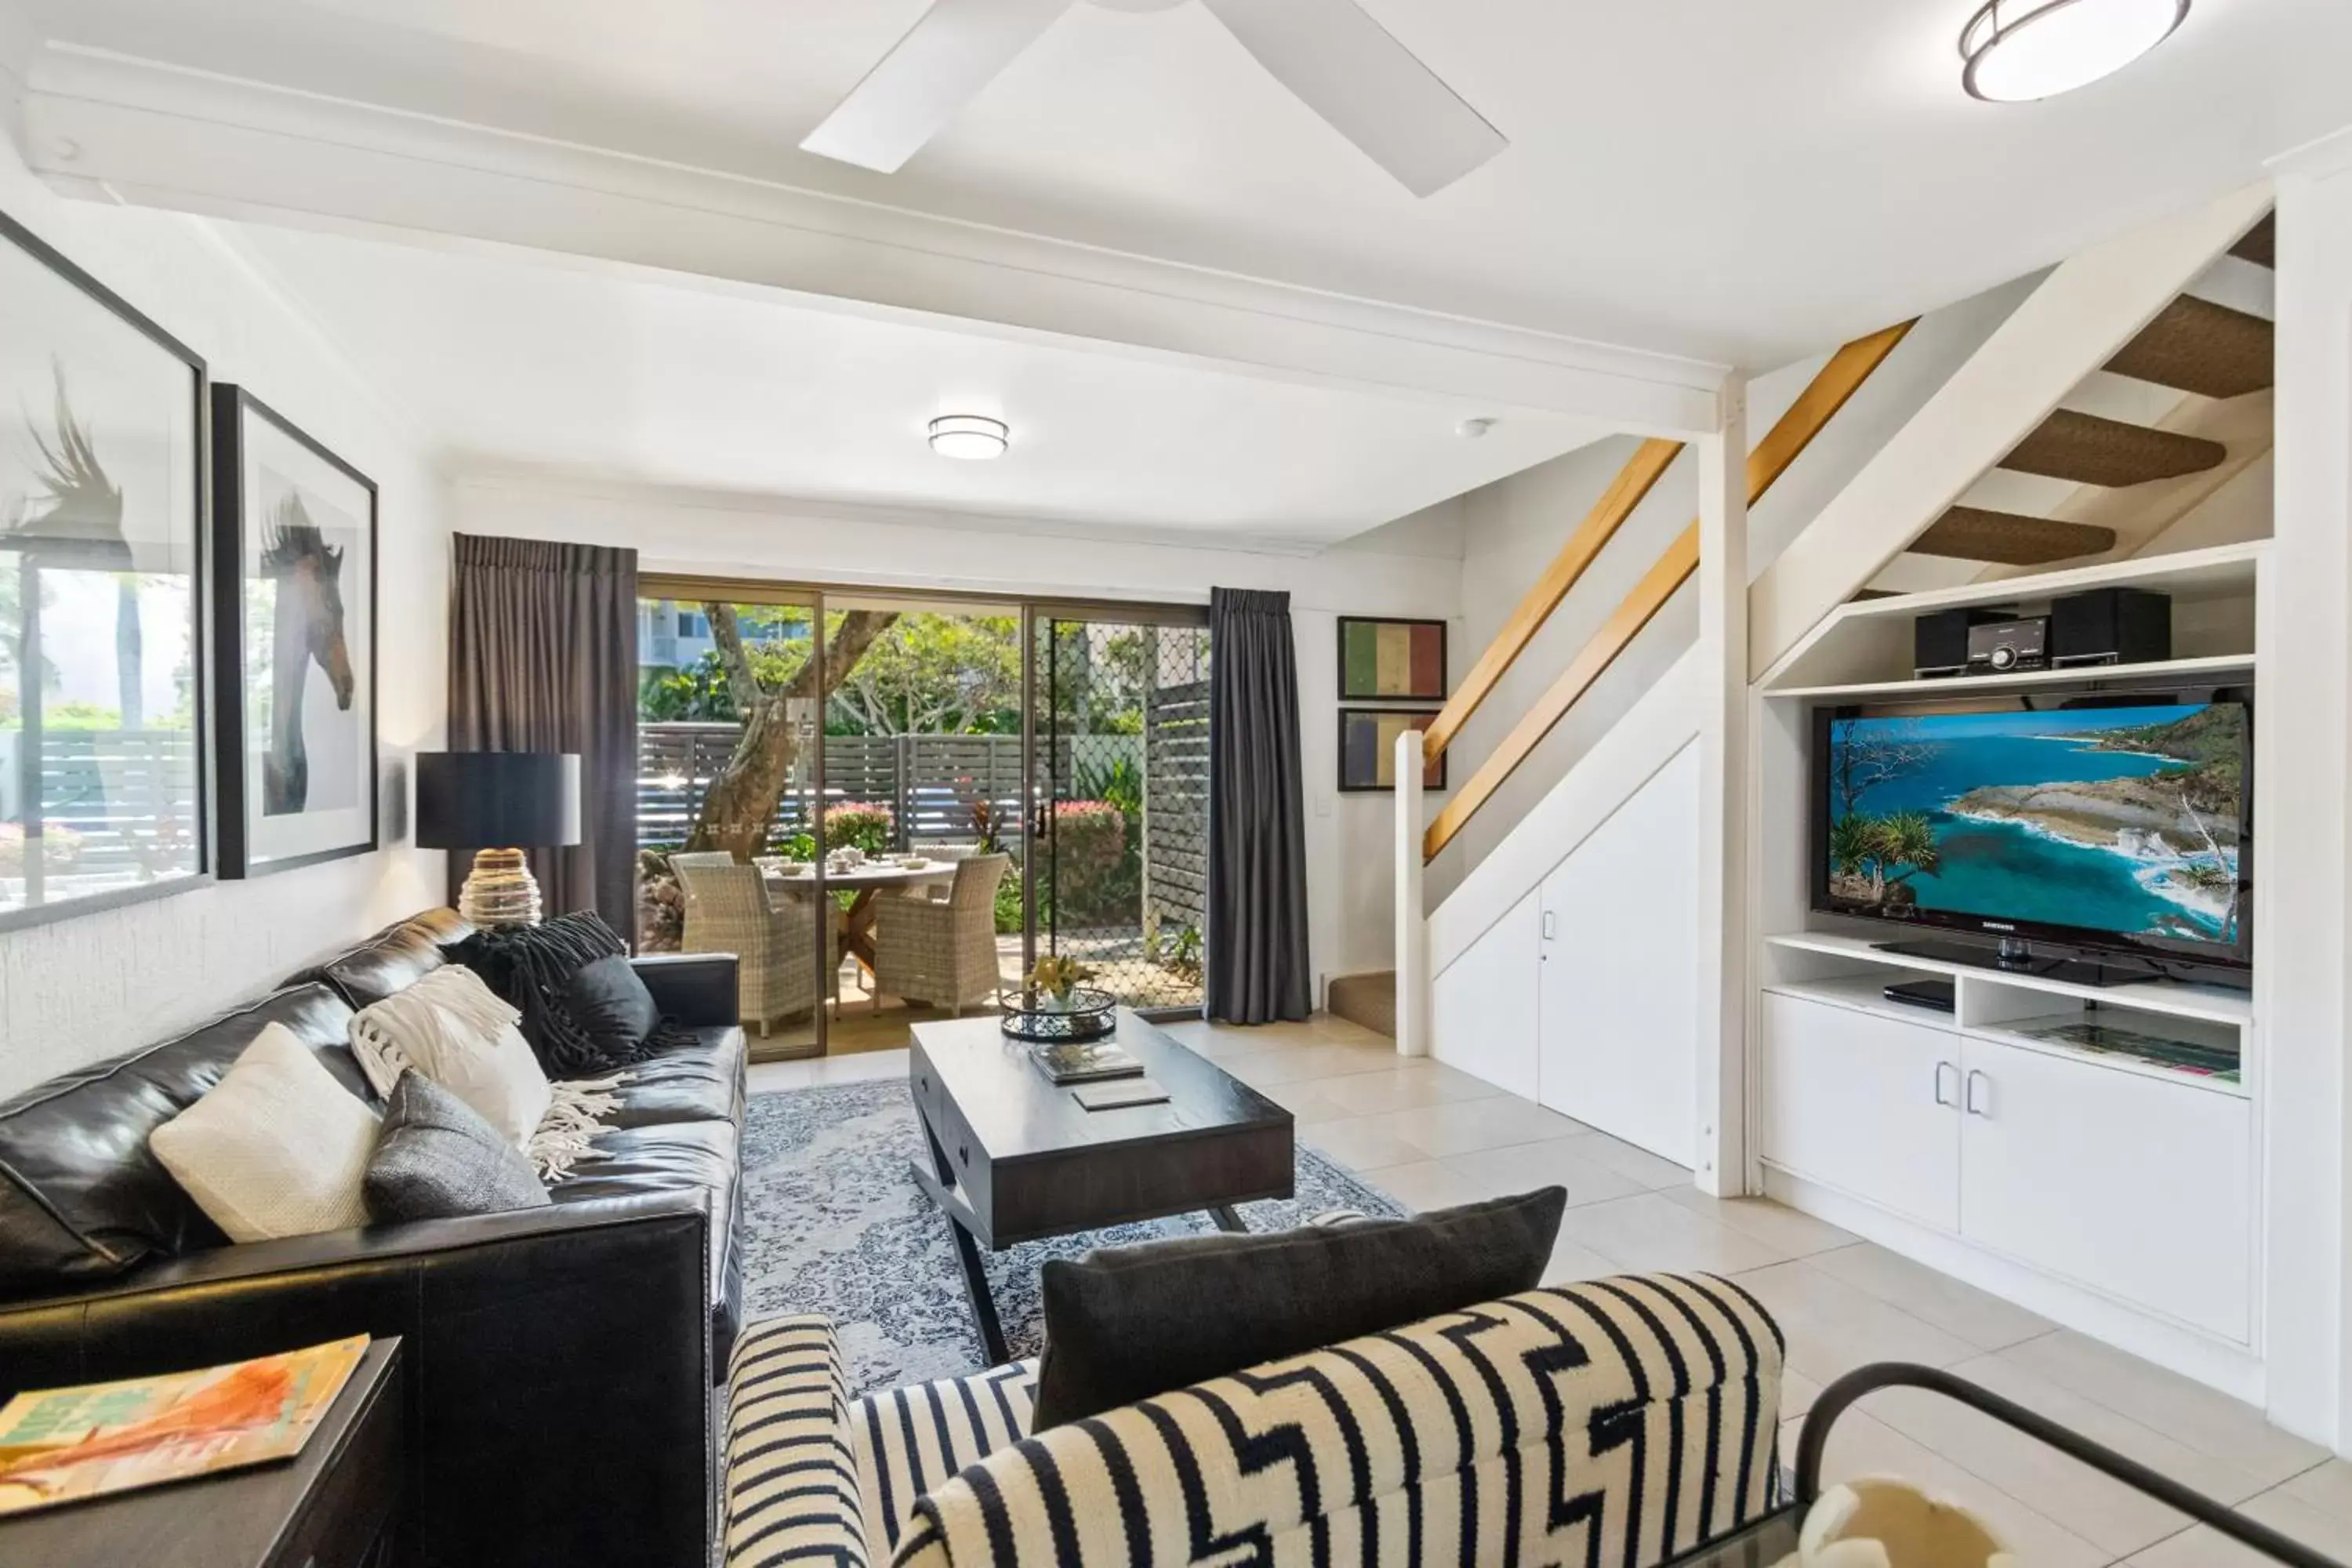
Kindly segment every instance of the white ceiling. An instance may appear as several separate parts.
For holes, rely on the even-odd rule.
[[[2179,35],[2118,78],[2042,105],[1984,106],[1959,92],[1954,41],[1973,0],[1365,0],[1368,8],[1512,138],[1511,150],[1434,199],[1417,203],[1266,77],[1199,5],[1139,15],[1080,4],[898,176],[875,175],[800,153],[796,144],[925,7],[918,0],[34,0],[45,34],[181,65],[1216,268],[1544,330],[1763,367],[1977,290],[2259,174],[2263,159],[2352,121],[2352,6],[2340,0],[2200,0]]]
[[[1332,542],[1532,465],[1606,433],[1570,419],[1514,416],[1475,441],[1454,428],[1479,409],[1293,384],[811,308],[755,289],[629,275],[531,257],[450,251],[262,226],[224,226],[457,469],[543,472],[570,479],[1030,518],[1303,546]],[[1003,417],[1013,426],[1013,448],[994,462],[950,461],[929,451],[924,432],[932,416],[961,411]]]

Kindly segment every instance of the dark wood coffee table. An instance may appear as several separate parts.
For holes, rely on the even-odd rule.
[[[1114,1044],[1139,1060],[1171,1100],[1152,1105],[1090,1112],[1032,1065],[1026,1044],[1005,1037],[993,1016],[914,1025],[909,1083],[929,1142],[929,1169],[916,1162],[916,1180],[950,1219],[971,1307],[991,1365],[1010,1360],[980,1255],[1023,1242],[1190,1212],[1206,1211],[1226,1230],[1244,1229],[1234,1205],[1293,1195],[1295,1171],[1293,1115],[1123,1007],[1118,1013]]]

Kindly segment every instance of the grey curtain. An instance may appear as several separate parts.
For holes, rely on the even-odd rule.
[[[457,534],[451,612],[448,749],[571,752],[581,756],[582,842],[574,847],[530,851],[549,914],[593,909],[625,938],[635,935],[637,566],[635,551]],[[453,902],[470,857],[453,853],[448,876]]]
[[[1214,589],[1211,605],[1211,739],[1206,1011],[1213,1019],[1244,1025],[1307,1017],[1313,997],[1308,963],[1307,889],[1296,651],[1286,593]]]

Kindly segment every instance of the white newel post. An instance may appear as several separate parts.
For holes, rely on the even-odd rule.
[[[1739,1195],[1746,1190],[1745,1124],[1748,907],[1747,843],[1748,659],[1746,383],[1735,374],[1722,393],[1722,428],[1696,442],[1700,462],[1699,656],[1704,693],[1700,717],[1700,813],[1694,939],[1696,958],[1696,1185],[1716,1196]]]
[[[2344,1056],[2352,1021],[2352,834],[2347,834],[2347,801],[2352,795],[2352,127],[2283,163],[2278,172],[2274,538],[2258,588],[2254,792],[2255,1019],[2265,1164],[2262,1291],[2267,1414],[2286,1428],[2352,1455],[2352,1088]]]
[[[1426,1056],[1430,1050],[1430,1022],[1427,922],[1423,894],[1424,791],[1419,785],[1424,774],[1422,731],[1410,730],[1397,736],[1394,760],[1395,800],[1395,1004],[1396,1049],[1401,1056]]]

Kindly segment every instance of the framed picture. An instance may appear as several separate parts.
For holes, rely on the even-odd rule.
[[[375,673],[377,491],[373,482],[245,390],[223,384],[214,388],[215,659],[226,676],[219,719],[220,870],[224,878],[252,877],[372,851],[379,847]]]
[[[205,638],[206,366],[197,355],[20,226],[0,216],[0,930],[203,886],[213,870],[206,765],[209,668]]]
[[[1355,700],[1444,702],[1447,695],[1446,621],[1339,616],[1338,623],[1340,700]]]
[[[1339,711],[1339,789],[1343,792],[1392,791],[1397,784],[1394,752],[1397,737],[1407,730],[1424,730],[1433,715],[1426,710],[1348,709]],[[1446,787],[1445,755],[1441,754],[1434,763],[1425,765],[1423,788],[1441,790]]]

